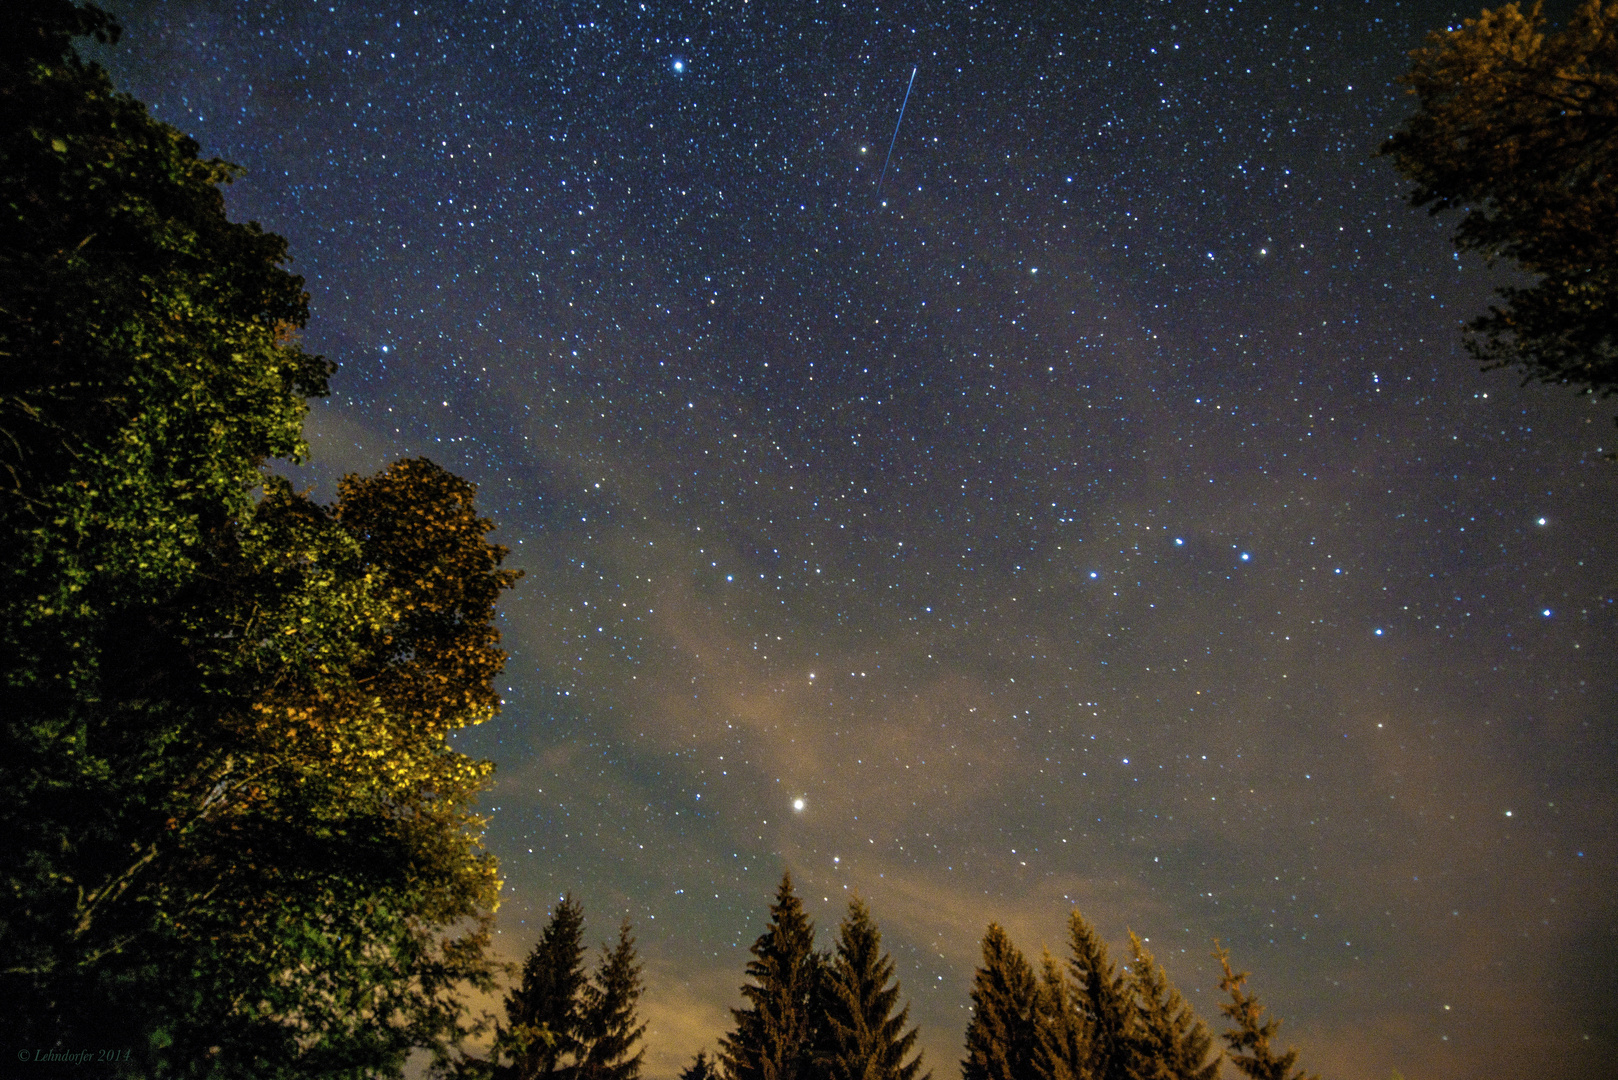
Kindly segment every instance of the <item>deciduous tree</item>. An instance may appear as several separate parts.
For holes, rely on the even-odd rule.
[[[472,487],[426,461],[403,463],[375,478],[345,480],[336,508],[321,507],[260,470],[267,458],[300,454],[307,396],[324,392],[331,366],[296,344],[307,310],[301,281],[284,269],[284,240],[226,218],[220,188],[236,171],[148,113],[72,50],[74,35],[117,38],[111,18],[87,6],[40,0],[22,6],[0,49],[0,619],[0,820],[17,856],[0,868],[0,1005],[17,1040],[48,1049],[108,1040],[140,1049],[145,1073],[308,1076],[338,1071],[398,1072],[412,1046],[443,1052],[467,1031],[461,989],[490,984],[486,934],[498,884],[471,806],[490,769],[445,745],[448,731],[487,718],[499,704],[488,682],[503,660],[491,624],[493,598],[512,581],[472,504]]]
[[[1403,80],[1420,101],[1416,113],[1380,149],[1415,186],[1409,197],[1411,205],[1463,212],[1454,238],[1457,248],[1512,263],[1538,280],[1530,286],[1499,289],[1503,303],[1472,322],[1468,349],[1488,366],[1518,366],[1529,380],[1566,384],[1604,396],[1618,391],[1618,89],[1618,4],[1584,0],[1563,30],[1549,33],[1540,3],[1525,12],[1512,3],[1465,21],[1461,28],[1435,32],[1412,55],[1412,67]]]

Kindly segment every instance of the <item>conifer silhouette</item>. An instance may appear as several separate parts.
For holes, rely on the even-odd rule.
[[[815,1074],[824,1080],[915,1080],[922,1067],[921,1055],[905,1062],[919,1036],[918,1028],[907,1029],[909,1004],[895,1012],[901,991],[891,956],[881,951],[881,934],[864,902],[855,897],[840,927],[835,952],[821,982],[821,1035]]]
[[[1282,1023],[1276,1018],[1263,1019],[1264,1010],[1257,996],[1246,992],[1244,983],[1249,973],[1232,971],[1227,951],[1216,944],[1215,955],[1222,965],[1223,973],[1219,986],[1231,996],[1231,1003],[1221,1006],[1221,1011],[1236,1025],[1223,1033],[1232,1065],[1252,1080],[1319,1080],[1316,1076],[1293,1070],[1298,1054],[1295,1048],[1278,1055],[1270,1046]]]
[[[496,1047],[513,1060],[495,1071],[499,1080],[531,1080],[558,1075],[561,1059],[579,1054],[582,1020],[579,1001],[587,980],[583,968],[584,949],[582,943],[583,907],[569,895],[557,904],[535,947],[524,962],[520,985],[504,998],[508,1025],[500,1029]]]
[[[1070,965],[1079,1012],[1087,1022],[1090,1048],[1086,1071],[1091,1080],[1130,1080],[1130,1058],[1137,1020],[1132,988],[1127,977],[1117,973],[1108,958],[1105,943],[1076,908],[1069,917]]]
[[[1034,1074],[1041,1080],[1084,1080],[1089,1059],[1090,1027],[1084,1016],[1079,1012],[1074,987],[1060,964],[1047,948],[1042,957],[1036,1028],[1037,1044],[1032,1065]]]
[[[647,1026],[637,1016],[636,1007],[643,990],[642,971],[627,918],[621,925],[617,946],[610,951],[603,945],[603,954],[595,976],[582,994],[582,1055],[577,1071],[578,1080],[639,1080],[645,1049],[635,1049]]]
[[[715,1064],[708,1056],[705,1049],[698,1051],[691,1065],[685,1068],[679,1075],[679,1080],[718,1080],[719,1073]]]
[[[750,1006],[732,1011],[736,1029],[721,1039],[720,1060],[727,1080],[811,1080],[816,1027],[813,1008],[822,960],[813,950],[814,928],[795,893],[789,872],[784,874],[770,909],[770,924],[750,948],[753,957],[745,970],[750,981],[740,989]]]
[[[1131,977],[1136,1003],[1137,1023],[1129,1068],[1133,1080],[1215,1080],[1219,1071],[1219,1054],[1208,1060],[1212,1039],[1205,1026],[1168,980],[1163,970],[1137,936],[1131,931],[1130,942],[1133,961]]]
[[[973,1014],[966,1031],[966,1057],[962,1064],[963,1080],[1024,1080],[1032,1074],[1038,1041],[1037,1020],[1039,992],[1032,969],[998,924],[990,923],[982,943],[983,965],[976,970],[971,994]]]

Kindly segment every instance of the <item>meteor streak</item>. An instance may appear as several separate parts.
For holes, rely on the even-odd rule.
[[[917,72],[919,68],[914,66],[896,123],[895,128],[879,179],[876,189],[876,193],[878,197],[888,166],[899,129],[902,124],[903,116]]]

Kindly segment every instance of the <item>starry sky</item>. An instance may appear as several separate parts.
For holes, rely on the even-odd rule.
[[[632,919],[647,966],[648,1076],[667,1077],[724,1031],[773,887],[789,866],[826,941],[856,890],[880,921],[938,1080],[956,1075],[979,936],[996,919],[1029,954],[1062,949],[1065,914],[1076,904],[1119,949],[1133,927],[1206,1019],[1218,1022],[1212,940],[1225,942],[1313,1069],[1334,1078],[1594,1077],[1618,1049],[1614,575],[1618,509],[1612,406],[1476,369],[1457,330],[1508,274],[1453,255],[1447,222],[1410,209],[1376,146],[1412,108],[1394,81],[1424,34],[1474,11],[1435,2],[1014,3],[733,0],[600,3],[128,0],[123,45],[101,55],[122,86],[247,174],[228,193],[232,214],[285,235],[313,299],[306,344],[341,365],[308,425],[316,461],[296,473],[327,498],[338,476],[422,453],[470,479],[525,577],[503,603],[505,712],[456,742],[499,763],[488,839],[506,874],[499,949],[519,959],[563,892],[583,900],[592,942]]]

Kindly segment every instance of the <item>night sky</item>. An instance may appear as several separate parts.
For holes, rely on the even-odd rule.
[[[308,425],[316,464],[296,472],[328,498],[336,476],[422,453],[470,479],[525,577],[503,602],[505,712],[456,744],[499,763],[488,842],[504,867],[501,955],[520,959],[563,892],[583,900],[592,943],[632,919],[647,966],[648,1076],[667,1077],[723,1032],[774,885],[789,866],[826,942],[856,890],[880,921],[938,1080],[956,1076],[979,937],[997,919],[1028,954],[1062,949],[1065,915],[1076,904],[1119,950],[1133,927],[1206,1019],[1221,1028],[1211,941],[1225,942],[1312,1069],[1343,1080],[1598,1076],[1618,1051],[1618,737],[1615,406],[1476,369],[1457,329],[1507,276],[1452,254],[1448,222],[1411,209],[1377,146],[1412,107],[1394,82],[1423,34],[1475,10],[1433,3],[792,3],[186,2],[117,4],[126,37],[106,58],[119,84],[248,174],[229,191],[231,214],[285,235],[312,297],[306,344],[341,365]]]

